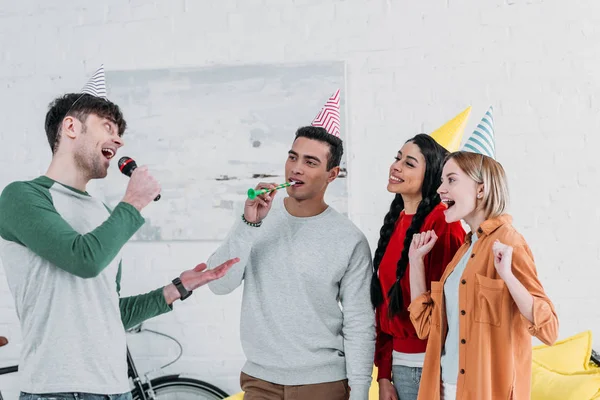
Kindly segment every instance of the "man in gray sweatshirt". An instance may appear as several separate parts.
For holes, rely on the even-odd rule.
[[[2,190],[0,197],[0,257],[15,304],[23,337],[19,367],[21,400],[96,399],[132,400],[127,369],[125,330],[151,318],[171,311],[176,300],[185,300],[193,290],[225,274],[236,259],[230,260],[222,266],[206,271],[204,263],[183,272],[170,283],[147,293],[135,296],[121,297],[122,248],[145,221],[141,213],[160,192],[160,186],[143,165],[133,171],[123,199],[110,211],[102,201],[86,191],[89,180],[106,178],[111,160],[124,144],[123,137],[127,125],[119,107],[107,99],[102,66],[79,93],[71,93],[54,99],[46,115],[45,128],[53,158],[46,174],[31,180],[12,182]]]
[[[286,180],[295,184],[287,189],[288,197],[276,196],[276,191],[246,201],[243,214],[223,243],[208,260],[209,269],[235,256],[241,260],[226,276],[208,285],[215,294],[229,294],[244,281],[241,320],[241,340],[247,360],[241,375],[241,386],[247,400],[261,399],[266,400],[336,400],[340,399],[367,400],[371,380],[375,340],[374,311],[370,303],[369,286],[372,263],[370,248],[364,235],[352,222],[325,203],[324,197],[327,187],[338,175],[343,150],[341,140],[320,127],[308,126],[299,129],[285,165]],[[273,188],[274,184],[260,183],[256,189]]]

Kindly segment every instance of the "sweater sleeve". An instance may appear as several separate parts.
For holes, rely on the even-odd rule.
[[[431,328],[431,320],[434,304],[431,295],[431,291],[428,291],[419,296],[412,301],[408,308],[410,314],[410,318],[415,328],[418,337],[423,340],[428,339]]]
[[[537,338],[542,342],[550,346],[557,340],[559,327],[558,318],[553,304],[546,294],[542,285],[538,278],[536,269],[532,253],[527,245],[522,245],[514,247],[512,259],[512,269],[515,276],[525,287],[533,297],[533,312],[534,322],[533,324],[522,315],[521,316],[522,321],[526,324],[529,333]]]
[[[252,227],[239,220],[231,230],[225,240],[209,258],[207,262],[208,269],[212,269],[233,258],[237,257],[241,260],[230,268],[227,274],[221,278],[213,281],[207,284],[212,292],[219,295],[228,294],[240,286],[244,278],[245,269],[250,266],[250,258],[253,242],[258,236],[262,227]]]
[[[376,333],[375,356],[374,363],[378,370],[377,380],[384,379],[391,380],[392,376],[393,350],[393,336],[382,331],[381,326],[381,318],[385,318],[384,310],[384,306],[380,305],[376,311]]]
[[[163,287],[161,287],[144,294],[119,298],[119,305],[122,323],[126,330],[131,328],[141,323],[146,320],[168,312],[173,309],[172,305],[168,305],[164,296]],[[122,266],[120,261],[116,281],[117,294],[120,295]]]
[[[350,388],[350,400],[363,400],[367,398],[371,382],[375,347],[375,314],[370,299],[370,280],[372,273],[372,262],[370,249],[367,240],[363,237],[354,249],[348,268],[340,283],[340,300],[343,312],[343,333],[347,375]]]
[[[126,243],[143,224],[144,220],[138,211],[129,204],[120,202],[105,222],[89,233],[81,234],[74,230],[55,208],[50,194],[47,189],[25,182],[14,182],[7,186],[0,197],[0,236],[6,240],[21,244],[57,267],[81,278],[92,278],[98,276],[112,261]]]

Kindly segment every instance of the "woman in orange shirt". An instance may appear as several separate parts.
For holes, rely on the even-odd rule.
[[[420,338],[429,338],[427,346],[418,400],[456,399],[465,400],[530,399],[532,351],[531,335],[549,345],[554,344],[558,334],[558,319],[553,305],[547,296],[538,278],[533,256],[524,238],[511,224],[511,217],[504,212],[508,201],[507,183],[503,167],[493,159],[494,147],[491,124],[480,125],[464,146],[468,150],[449,154],[443,169],[442,183],[438,190],[442,200],[449,208],[444,212],[447,223],[463,220],[469,225],[471,232],[446,269],[439,282],[432,282],[430,292],[425,285],[423,258],[436,243],[437,235],[432,231],[414,235],[409,252],[411,293],[412,301],[409,307],[410,317]]]

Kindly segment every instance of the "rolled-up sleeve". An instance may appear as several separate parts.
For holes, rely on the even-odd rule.
[[[433,303],[430,290],[419,296],[412,301],[408,308],[410,314],[410,318],[415,328],[418,337],[423,340],[428,338],[431,328],[431,318],[433,310]]]
[[[515,246],[513,252],[512,267],[513,273],[517,279],[521,282],[533,297],[533,324],[522,315],[521,318],[528,330],[530,334],[538,339],[546,345],[551,345],[558,339],[559,323],[558,318],[553,304],[546,294],[542,285],[538,278],[533,256],[527,245]]]

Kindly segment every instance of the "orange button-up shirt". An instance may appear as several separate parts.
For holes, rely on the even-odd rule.
[[[461,277],[459,288],[459,374],[457,380],[457,400],[485,400],[510,399],[521,400],[530,399],[532,352],[531,334],[549,346],[556,341],[558,334],[558,320],[553,304],[546,295],[538,278],[532,253],[524,239],[511,225],[512,219],[510,215],[505,214],[499,217],[487,220],[480,226],[471,256]],[[444,303],[444,283],[470,246],[471,234],[467,234],[466,242],[456,253],[439,282],[432,282],[431,289],[414,300],[409,307],[410,316],[419,337],[428,340],[418,399],[423,400],[440,400],[441,371],[440,363],[447,330],[446,307]],[[513,247],[512,272],[533,297],[533,324],[522,316],[505,283],[496,272],[492,247],[496,240]]]

